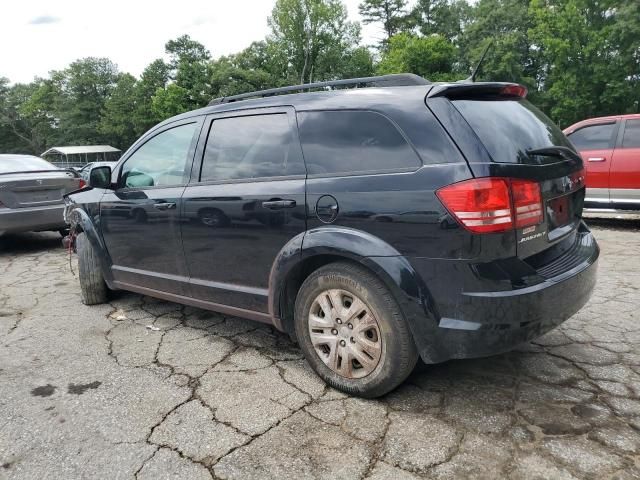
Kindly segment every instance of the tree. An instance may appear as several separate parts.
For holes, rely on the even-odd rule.
[[[136,78],[129,74],[121,74],[117,81],[109,99],[105,102],[105,107],[99,125],[99,131],[104,137],[109,144],[124,149],[128,148],[135,140],[137,136],[135,129],[135,117],[136,105],[134,101],[136,90]]]
[[[402,73],[406,72],[418,74],[432,81],[458,80],[462,76],[454,70],[454,61],[456,54],[456,49],[454,45],[441,35],[432,35],[428,37],[421,37],[406,33],[400,33],[390,39],[389,48],[385,52],[378,66],[378,70],[380,74]]]
[[[529,11],[534,21],[530,33],[539,54],[541,67],[538,81],[541,90],[540,103],[556,122],[565,126],[583,118],[633,111],[640,99],[639,76],[640,59],[638,54],[640,19],[638,6],[619,0],[532,0]]]
[[[269,54],[274,60],[274,67],[278,69],[276,76],[304,83],[320,80],[339,78],[351,54],[359,42],[359,25],[348,21],[346,8],[340,0],[277,0],[271,16],[268,21],[271,31],[267,41]]]
[[[176,83],[172,83],[163,89],[158,89],[152,100],[152,113],[158,118],[165,119],[190,110],[191,99],[188,91]]]
[[[387,43],[389,39],[397,33],[406,25],[407,19],[406,8],[407,0],[364,0],[359,6],[359,12],[362,17],[362,22],[366,24],[375,23],[381,23],[385,33],[386,37],[383,41],[383,46]]]
[[[53,113],[55,100],[59,94],[50,80],[37,79],[29,84],[16,84],[9,88],[7,82],[1,87],[2,91],[0,97],[0,126],[3,133],[2,137],[6,138],[9,144],[3,143],[2,151],[40,154],[59,137],[58,122]]]
[[[200,43],[191,39],[188,35],[184,35],[174,40],[169,41],[165,46],[165,51],[170,57],[169,66],[171,70],[171,77],[175,84],[183,89],[187,96],[183,100],[188,110],[205,106],[208,102],[210,97],[209,70],[209,63],[211,59],[209,51]]]
[[[410,17],[413,26],[416,26],[421,33],[426,36],[433,34],[439,34],[451,41],[456,41],[460,39],[463,33],[465,27],[469,22],[472,9],[466,0],[418,0],[413,9]]]
[[[134,97],[135,108],[133,115],[133,123],[135,135],[140,136],[164,117],[158,117],[152,107],[153,97],[159,89],[164,89],[167,85],[170,75],[171,67],[162,60],[158,59],[147,66],[143,72],[140,79],[135,85]]]
[[[116,65],[107,58],[99,58],[90,57],[73,62],[66,70],[51,73],[53,88],[58,90],[54,98],[53,115],[57,118],[59,131],[67,144],[87,144],[102,140],[99,134],[99,128],[100,118],[107,100],[115,87],[116,82],[119,76]]]
[[[470,20],[459,40],[460,54],[460,69],[468,74],[477,63],[488,44],[492,43],[478,76],[479,80],[508,81],[521,83],[527,86],[532,97],[536,97],[538,86],[537,75],[539,71],[539,63],[538,52],[534,46],[529,32],[533,21],[528,10],[529,0],[480,0],[470,11]]]

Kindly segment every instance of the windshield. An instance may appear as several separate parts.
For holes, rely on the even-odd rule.
[[[0,157],[0,173],[24,172],[28,171],[47,170],[57,170],[58,168],[45,160],[37,157],[16,155],[14,156],[8,156]]]
[[[464,117],[485,146],[493,161],[504,163],[531,163],[535,160],[526,154],[527,150],[558,146],[573,148],[568,140],[557,126],[542,112],[526,100],[453,100],[453,104]]]

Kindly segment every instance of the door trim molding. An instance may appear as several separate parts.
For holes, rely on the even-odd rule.
[[[272,325],[274,324],[272,316],[269,314],[230,306],[216,303],[176,294],[161,291],[116,280],[113,282],[115,287],[125,290],[161,299],[221,313],[240,317]]]

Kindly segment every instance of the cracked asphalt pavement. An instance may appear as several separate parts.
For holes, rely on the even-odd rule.
[[[353,479],[477,478],[542,479],[640,479],[640,216],[630,220],[589,221],[602,248],[598,287],[588,306],[559,328],[511,353],[478,360],[455,361],[433,366],[421,365],[399,389],[378,400],[354,399],[328,387],[308,368],[299,350],[286,336],[260,324],[124,292],[116,294],[109,305],[90,307],[81,305],[78,283],[57,235],[45,233],[0,238],[0,478],[86,478],[293,479],[316,478]]]

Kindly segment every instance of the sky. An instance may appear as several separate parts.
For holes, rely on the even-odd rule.
[[[254,41],[263,39],[268,32],[267,19],[276,0],[175,0],[170,2],[163,0],[110,0],[106,2],[67,0],[19,0],[6,2],[0,22],[0,77],[8,77],[12,83],[29,82],[36,76],[46,77],[50,70],[60,70],[76,59],[89,56],[110,58],[121,70],[138,76],[151,61],[164,56],[164,43],[185,33],[201,43],[216,57],[240,51]],[[363,25],[363,44],[374,44],[382,35],[381,28],[375,25]],[[358,5],[361,0],[344,0],[351,20],[359,20]]]

